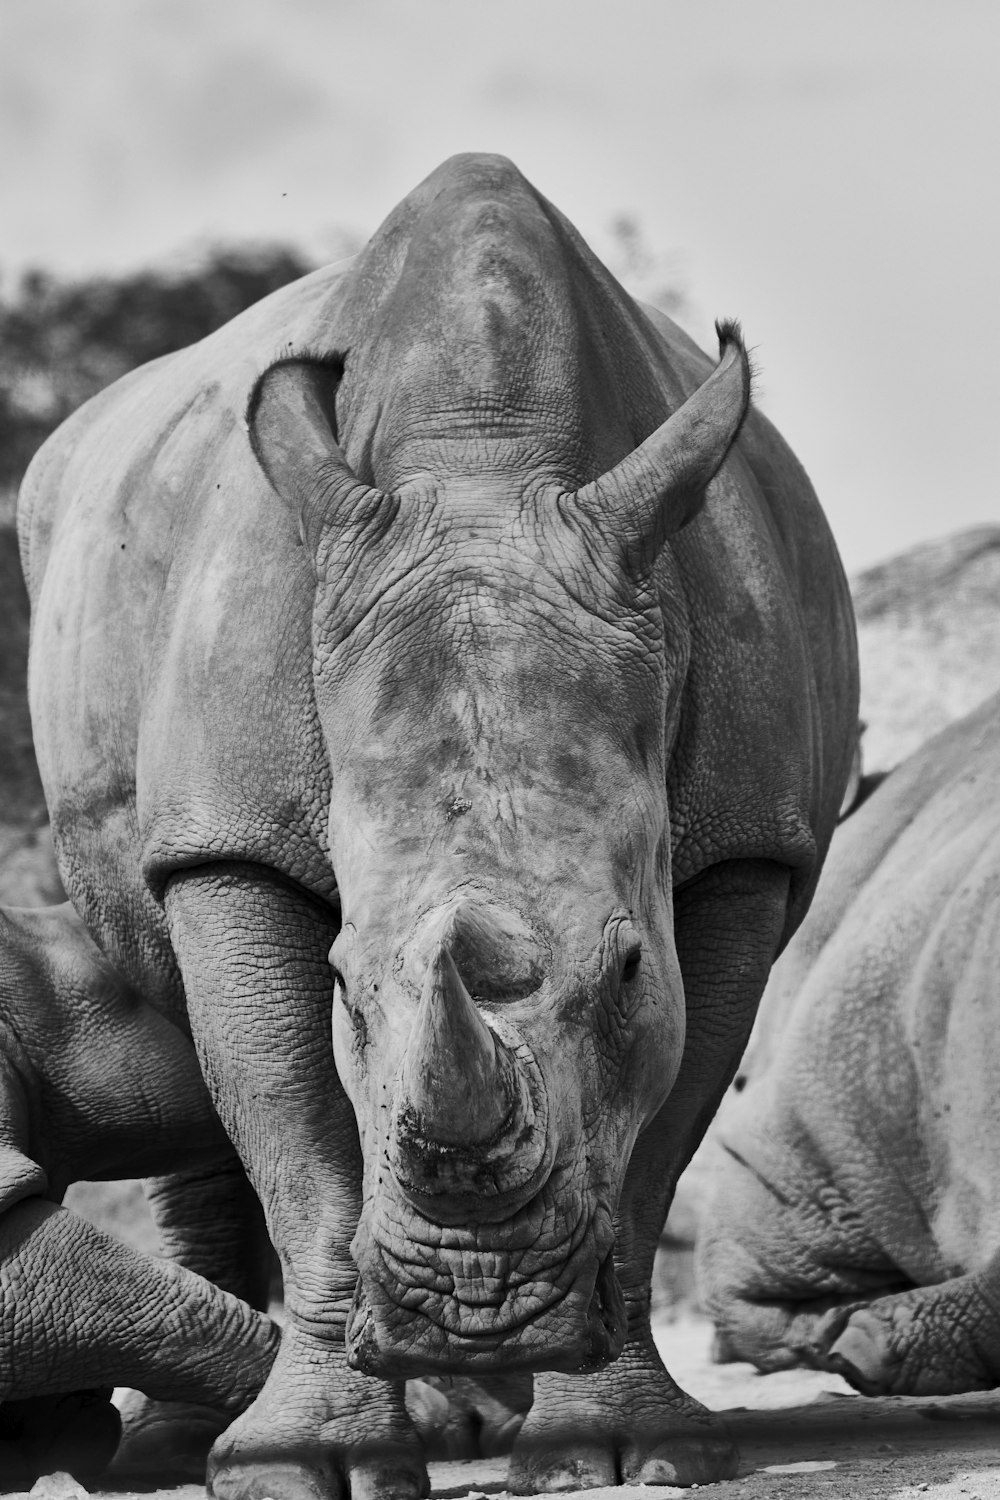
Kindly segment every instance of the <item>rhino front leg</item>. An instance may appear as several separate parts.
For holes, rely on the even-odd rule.
[[[193,1035],[215,1105],[260,1199],[284,1276],[286,1324],[277,1361],[257,1402],[217,1441],[209,1463],[210,1488],[222,1500],[250,1500],[265,1493],[277,1500],[308,1500],[353,1494],[356,1500],[403,1499],[427,1494],[427,1476],[418,1438],[405,1411],[402,1383],[374,1380],[348,1368],[343,1335],[357,1276],[349,1251],[360,1208],[361,1161],[354,1113],[336,1075],[331,1042],[332,981],[326,955],[338,927],[334,913],[260,867],[230,865],[192,871],[171,881],[166,901],[172,940],[182,970]]]
[[[260,1205],[235,1154],[227,1161],[147,1180],[146,1195],[166,1255],[262,1312],[267,1310],[273,1254]],[[231,1421],[231,1413],[195,1402],[161,1402],[134,1390],[121,1403],[122,1439],[111,1471],[117,1478],[171,1475],[202,1479],[211,1445]]]
[[[767,861],[744,861],[715,866],[675,897],[675,940],[685,987],[687,1023],[684,1054],[676,1083],[660,1113],[636,1141],[620,1205],[616,1262],[629,1316],[629,1335],[620,1358],[602,1371],[586,1375],[543,1374],[535,1378],[535,1402],[515,1446],[510,1483],[515,1492],[576,1489],[617,1483],[690,1485],[710,1483],[734,1476],[739,1456],[724,1423],[674,1384],[658,1354],[650,1330],[650,1287],[655,1250],[679,1174],[695,1151],[739,1063],[785,921],[789,871]]]

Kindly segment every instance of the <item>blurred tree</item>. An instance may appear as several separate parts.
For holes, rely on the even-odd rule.
[[[44,438],[80,404],[133,367],[199,340],[264,296],[313,269],[295,251],[280,248],[220,249],[183,271],[144,271],[120,278],[100,277],[68,283],[36,270],[25,274],[12,295],[0,301],[0,491],[10,491],[19,481],[28,462]]]

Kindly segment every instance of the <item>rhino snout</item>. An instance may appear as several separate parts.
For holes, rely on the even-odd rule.
[[[361,1224],[353,1248],[360,1272],[345,1334],[350,1367],[386,1379],[433,1373],[473,1373],[478,1370],[556,1369],[584,1373],[596,1371],[619,1357],[627,1334],[627,1309],[614,1264],[614,1232],[610,1210],[576,1199],[561,1206],[572,1214],[575,1232],[562,1241],[551,1237],[562,1219],[557,1200],[566,1187],[549,1182],[519,1223],[445,1227],[429,1235],[430,1225],[413,1216],[404,1255],[390,1243],[399,1226],[395,1218]]]

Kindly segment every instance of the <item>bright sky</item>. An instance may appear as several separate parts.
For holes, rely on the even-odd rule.
[[[610,250],[609,225],[622,212],[637,217],[648,245],[672,255],[690,306],[689,327],[706,344],[714,315],[739,314],[759,357],[762,402],[810,471],[851,570],[947,530],[1000,519],[996,437],[1000,381],[1000,13],[995,0],[529,0],[81,0],[4,0],[0,9],[0,270],[32,262],[72,272],[158,262],[195,243],[253,236],[339,253],[338,230],[366,236],[405,193],[450,153],[473,148],[505,152],[604,254]]]

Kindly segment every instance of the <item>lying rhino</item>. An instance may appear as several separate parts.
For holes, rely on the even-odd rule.
[[[114,1383],[139,1385],[154,1398],[202,1403],[233,1415],[245,1408],[261,1388],[277,1350],[277,1329],[267,1318],[187,1269],[134,1251],[59,1206],[67,1186],[77,1178],[100,1179],[161,1170],[181,1160],[204,1171],[227,1156],[229,1147],[208,1097],[189,1037],[134,994],[99,953],[71,906],[48,909],[0,908],[0,1333],[0,1489],[10,1490],[59,1468],[87,1478],[103,1469],[117,1447],[120,1418],[108,1399]]]
[[[894,772],[837,834],[816,903],[771,980],[741,1095],[730,1102],[718,1129],[725,1156],[697,1251],[704,1300],[720,1332],[721,1351],[771,1370],[802,1363],[838,1371],[865,1394],[944,1394],[1000,1385],[1000,1199],[996,1162],[1000,1144],[997,971],[1000,964],[1000,695],[935,738]]]
[[[736,327],[724,325],[717,368],[666,317],[632,302],[557,212],[501,157],[449,160],[398,207],[353,264],[321,270],[263,302],[199,345],[131,374],[80,411],[45,445],[25,481],[19,523],[33,613],[30,699],[63,880],[93,934],[167,1019],[190,1028],[214,1102],[262,1202],[283,1269],[288,1323],[263,1394],[215,1445],[210,1476],[217,1496],[357,1494],[415,1496],[427,1491],[425,1463],[402,1401],[403,1376],[536,1370],[534,1407],[516,1446],[510,1483],[526,1490],[633,1480],[695,1482],[731,1473],[735,1458],[725,1429],[671,1382],[654,1349],[648,1322],[650,1265],[672,1188],[735,1068],[773,957],[805,913],[835,821],[854,745],[856,678],[851,605],[833,542],[803,470],[749,400],[749,365]],[[197,1226],[178,1193],[170,1201],[173,1243],[197,1244]]]

